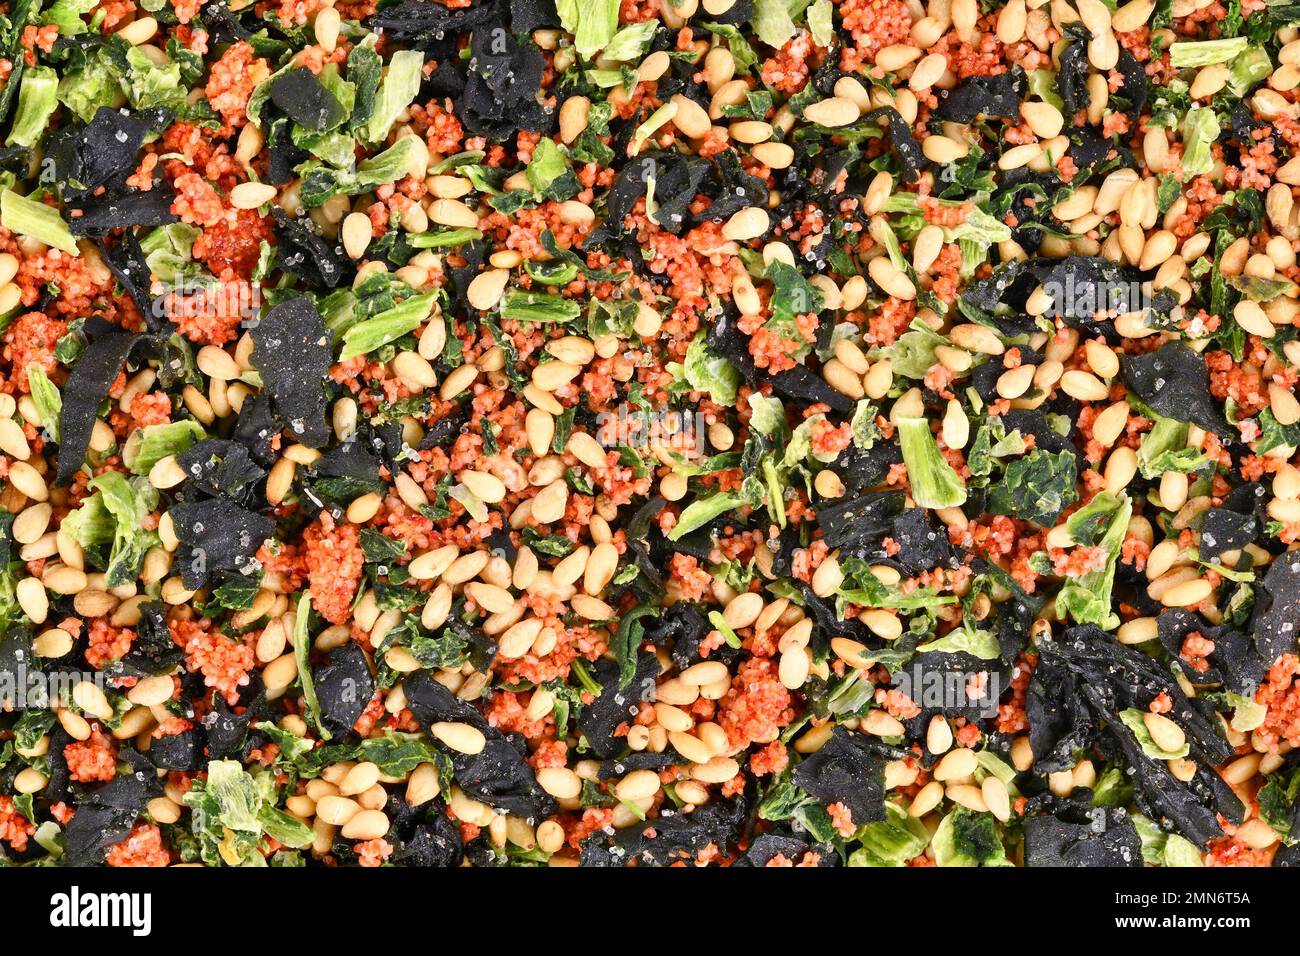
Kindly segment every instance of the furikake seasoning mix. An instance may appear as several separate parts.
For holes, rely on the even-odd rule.
[[[1300,4],[1262,0],[516,0],[2,0],[0,26],[0,865],[145,866],[1269,866],[1300,862],[1300,203]]]

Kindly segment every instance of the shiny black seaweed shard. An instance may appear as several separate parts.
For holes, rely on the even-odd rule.
[[[1024,822],[1025,865],[1031,867],[1089,866],[1110,867],[1142,867],[1141,840],[1129,814],[1120,808],[1081,808],[1075,812],[1066,811],[1059,815],[1034,816]]]
[[[332,338],[313,302],[304,296],[283,302],[269,310],[251,332],[254,345],[253,362],[262,376],[277,411],[292,434],[308,447],[317,448],[327,443],[330,433],[325,419],[327,402],[323,382],[331,364]]]
[[[123,840],[130,832],[138,815],[135,810],[93,805],[84,805],[77,808],[75,816],[69,822],[65,832],[65,851],[60,861],[61,865],[72,867],[96,866],[102,863],[107,848]]]
[[[327,90],[310,70],[304,67],[298,67],[285,72],[272,81],[270,87],[270,100],[291,119],[300,126],[311,130],[322,131],[336,127],[346,117],[346,110],[333,94]]]
[[[123,748],[119,753],[119,762],[126,764],[127,770],[101,786],[88,792],[78,804],[74,816],[65,829],[65,851],[58,863],[63,866],[82,867],[102,864],[106,850],[126,837],[149,800],[162,792],[162,785],[148,759],[134,750]]]
[[[200,441],[176,457],[187,478],[186,491],[216,497],[226,497],[241,504],[246,504],[255,486],[267,472],[251,459],[248,449],[233,440],[213,438]]]
[[[456,698],[449,689],[431,678],[427,673],[421,672],[409,676],[403,684],[410,710],[426,731],[435,723],[445,721],[469,723],[483,733],[486,743],[478,754],[450,753],[457,785],[472,798],[516,816],[535,821],[554,809],[554,801],[538,785],[532,768],[525,759],[526,748],[490,725],[473,706]]]
[[[148,755],[158,769],[182,771],[198,769],[201,744],[196,728],[190,728],[179,733],[152,738]]]
[[[832,548],[847,546],[869,549],[891,532],[897,517],[904,511],[905,495],[901,490],[871,493],[825,506],[818,510],[818,522],[823,531],[825,542]]]
[[[184,653],[176,644],[166,620],[166,613],[161,601],[149,601],[139,605],[140,619],[136,629],[136,638],[128,652],[122,657],[104,668],[106,674],[115,678],[122,676],[145,677],[173,670],[183,662]]]
[[[641,702],[651,697],[659,668],[657,658],[652,653],[643,653],[639,656],[632,681],[626,686],[620,687],[620,668],[614,661],[600,660],[594,667],[594,677],[602,685],[601,693],[592,704],[584,706],[578,724],[593,752],[601,758],[610,758],[619,754],[625,747],[624,739],[615,735],[619,726],[632,720]]]
[[[1122,356],[1121,363],[1124,382],[1132,392],[1156,413],[1178,421],[1194,423],[1223,437],[1230,437],[1235,433],[1225,419],[1221,409],[1210,393],[1208,371],[1204,357],[1182,342],[1171,341],[1155,352],[1134,356]]]
[[[351,281],[355,273],[355,266],[336,243],[331,243],[317,234],[310,220],[291,217],[276,207],[272,212],[277,243],[277,262],[284,271],[300,279],[310,287],[315,289],[334,288]]]
[[[1227,624],[1213,625],[1193,612],[1182,609],[1165,609],[1157,618],[1158,638],[1162,645],[1177,662],[1190,682],[1196,685],[1222,685],[1224,689],[1244,695],[1253,696],[1269,665],[1256,651],[1252,637],[1237,630]],[[1191,633],[1198,633],[1213,643],[1214,649],[1205,659],[1207,669],[1200,670],[1181,656],[1182,644]]]
[[[1204,514],[1198,550],[1201,561],[1213,561],[1225,552],[1238,550],[1255,539],[1258,523],[1253,513],[1241,513],[1224,507],[1208,509]]]
[[[511,138],[517,131],[548,132],[556,122],[555,113],[542,107],[536,99],[546,65],[542,51],[529,39],[520,40],[497,24],[478,24],[472,32],[465,87],[456,104],[457,114],[470,132],[500,140]]]
[[[355,724],[374,695],[375,685],[365,654],[355,643],[348,643],[331,651],[327,664],[314,670],[314,684],[322,721],[331,733],[338,737],[344,737],[351,733]]]
[[[160,182],[147,191],[131,190],[120,193],[87,197],[76,207],[79,214],[70,216],[69,221],[71,232],[77,236],[102,237],[112,230],[126,227],[167,225],[178,220],[170,208],[175,196],[170,186]]]
[[[616,235],[622,235],[624,220],[639,200],[646,195],[647,184],[653,182],[656,207],[654,218],[661,228],[672,234],[679,234],[695,220],[689,209],[712,167],[710,161],[673,152],[654,150],[642,153],[625,165],[616,176],[608,195],[608,219],[611,231]]]
[[[193,591],[202,587],[214,570],[247,572],[258,549],[276,531],[274,518],[251,512],[224,498],[213,498],[204,501],[174,505],[169,511],[181,546],[177,559],[185,586]]]
[[[903,168],[905,181],[916,181],[927,162],[922,149],[912,132],[911,126],[894,107],[881,107],[865,114],[863,118],[866,122],[877,122],[884,121],[894,152],[898,157]]]
[[[107,398],[109,389],[123,367],[132,348],[139,339],[140,335],[110,325],[106,330],[95,334],[75,364],[62,391],[63,404],[60,416],[60,443],[58,460],[57,481],[61,484],[68,482],[83,464],[101,403]],[[96,324],[96,328],[102,328],[108,323]]]
[[[1160,662],[1124,644],[1092,624],[1070,628],[1060,639],[1039,641],[1040,659],[1029,684],[1026,704],[1030,742],[1037,772],[1048,773],[1074,766],[1075,751],[1095,746],[1123,760],[1130,768],[1138,806],[1157,819],[1171,821],[1183,835],[1201,847],[1222,832],[1215,816],[1239,817],[1242,808],[1229,789],[1217,786],[1218,775],[1205,767],[1223,762],[1234,752],[1220,733],[1216,721],[1195,705]],[[1137,739],[1120,718],[1121,711],[1135,709],[1145,712],[1162,693],[1172,705],[1166,714],[1185,731],[1191,758],[1201,765],[1193,779],[1185,782],[1173,776],[1165,762],[1148,757]]]
[[[636,864],[664,866],[692,860],[696,854],[713,844],[721,848],[733,843],[741,833],[748,814],[748,804],[742,796],[731,800],[712,802],[689,813],[664,809],[656,819],[634,826],[614,831],[596,830],[582,844],[581,865],[585,867],[618,867]]]
[[[150,128],[144,120],[102,105],[90,122],[80,129],[69,127],[53,136],[46,154],[53,160],[55,177],[66,182],[65,198],[74,206],[102,188],[120,189],[136,167],[136,157]]]
[[[935,113],[941,119],[966,124],[981,116],[1002,118],[1019,122],[1020,104],[1027,87],[1027,79],[1023,70],[1017,66],[1011,72],[988,76],[972,76],[963,81],[952,90],[943,93]]]
[[[1258,587],[1251,625],[1256,652],[1262,658],[1270,663],[1285,653],[1295,653],[1297,646],[1297,628],[1300,624],[1300,553],[1287,552],[1274,560],[1263,580]]]
[[[836,726],[829,740],[817,751],[800,762],[793,771],[794,782],[810,795],[825,805],[840,803],[849,809],[855,825],[883,821],[886,817],[884,802],[884,760],[875,744],[867,737]]]

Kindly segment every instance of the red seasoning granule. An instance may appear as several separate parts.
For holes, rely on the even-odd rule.
[[[1255,733],[1271,752],[1278,752],[1280,745],[1285,744],[1290,748],[1300,746],[1300,683],[1295,679],[1300,672],[1300,658],[1293,654],[1285,654],[1269,669],[1264,683],[1257,692],[1254,700],[1267,708],[1264,722]]]
[[[3,340],[4,345],[3,356],[12,370],[4,388],[6,392],[26,394],[30,391],[26,370],[29,365],[35,364],[48,374],[53,373],[58,364],[52,352],[58,340],[67,332],[67,324],[64,320],[51,319],[42,312],[28,312],[18,317],[4,333]]]
[[[354,845],[354,849],[357,855],[359,866],[368,868],[379,867],[394,851],[394,847],[381,838],[360,842]]]
[[[752,743],[768,743],[775,740],[781,728],[790,722],[794,715],[791,695],[778,679],[776,663],[768,659],[751,658],[739,665],[730,688],[719,703],[718,723],[726,732],[732,747],[743,748]]]
[[[176,177],[173,183],[176,195],[171,207],[171,212],[187,223],[205,226],[211,226],[220,221],[224,207],[223,202],[212,185],[195,172],[187,172]]]
[[[35,833],[35,827],[15,806],[12,798],[0,794],[0,840],[6,842],[17,852],[23,852],[27,847],[29,838]]]
[[[754,752],[750,759],[750,772],[757,777],[766,775],[770,773],[780,773],[789,765],[789,757],[787,749],[781,741],[777,740]]]
[[[254,665],[254,655],[252,647],[209,629],[212,623],[205,618],[200,622],[177,620],[169,623],[173,638],[185,651],[187,670],[203,673],[205,685],[217,689],[231,704],[238,701],[238,688],[248,684],[248,673]]]
[[[171,863],[170,855],[163,845],[159,827],[154,824],[142,823],[136,825],[126,839],[108,849],[105,859],[108,866],[115,867],[165,867]]]
[[[76,741],[69,744],[64,748],[64,756],[71,779],[84,783],[105,782],[113,779],[116,775],[116,747],[113,741],[102,732],[97,725],[93,725],[90,738],[84,741]]]
[[[846,840],[853,837],[857,829],[853,822],[851,810],[840,801],[827,806],[827,810],[830,816],[833,825],[837,832]]]
[[[334,624],[346,623],[363,569],[364,555],[359,544],[359,529],[353,524],[334,526],[328,515],[323,513],[320,523],[312,525],[303,533],[304,559],[307,570],[313,606],[322,617]]]
[[[121,658],[128,652],[136,636],[134,631],[124,628],[113,628],[105,618],[96,618],[91,622],[88,634],[88,646],[85,652],[86,661],[94,668],[101,669],[106,665]]]

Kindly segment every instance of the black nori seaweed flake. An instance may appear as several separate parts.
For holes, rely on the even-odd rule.
[[[926,160],[920,144],[916,140],[909,123],[892,107],[881,107],[866,113],[863,119],[868,122],[877,122],[884,119],[894,152],[898,157],[903,168],[905,181],[916,181],[926,164]]]
[[[732,800],[712,802],[689,813],[661,809],[659,817],[651,821],[609,833],[603,829],[593,832],[582,844],[581,866],[612,867],[634,865],[652,865],[665,866],[673,863],[690,861],[695,854],[713,844],[721,847],[733,843],[739,836],[748,814],[748,804],[742,796]]]
[[[273,518],[253,513],[224,498],[213,498],[198,502],[176,504],[169,512],[182,548],[177,557],[183,581],[188,589],[196,590],[204,585],[213,570],[225,570],[247,573],[258,549],[274,533],[276,524]]]
[[[149,130],[145,121],[102,105],[90,122],[80,129],[69,127],[51,142],[55,176],[70,183],[65,188],[65,198],[74,205],[102,188],[113,189],[121,188],[136,168],[136,157]]]
[[[312,71],[304,67],[296,67],[275,78],[270,85],[270,100],[299,126],[316,131],[323,131],[337,126],[346,116],[345,108],[321,83]]]
[[[538,785],[532,768],[526,761],[522,738],[518,745],[489,724],[474,707],[455,698],[449,689],[435,681],[427,673],[421,672],[407,677],[403,684],[410,710],[426,730],[434,723],[442,721],[465,722],[477,728],[485,736],[485,747],[480,753],[472,755],[455,752],[450,754],[457,783],[472,798],[509,813],[530,820],[537,820],[554,809],[554,801]]]
[[[1235,433],[1225,419],[1221,409],[1210,393],[1208,371],[1204,357],[1182,342],[1170,341],[1154,352],[1133,356],[1123,355],[1121,361],[1124,382],[1145,404],[1160,415],[1180,421],[1194,423],[1223,437],[1230,437]]]
[[[87,197],[77,208],[80,214],[69,216],[70,231],[76,236],[102,237],[112,230],[125,227],[167,225],[178,220],[171,210],[174,194],[169,184],[157,183],[148,191],[132,190],[118,194]]]
[[[1019,122],[1020,104],[1028,84],[1024,71],[1018,65],[1011,72],[988,76],[973,76],[963,80],[954,90],[943,92],[935,113],[940,119],[966,124],[981,116],[1002,118]]]
[[[837,725],[829,739],[822,747],[799,763],[793,771],[793,779],[796,784],[824,805],[841,803],[850,810],[854,825],[883,821],[886,817],[884,802],[884,761],[874,745],[865,735],[852,733]]]
[[[320,448],[328,441],[330,432],[325,420],[327,402],[323,382],[331,364],[332,338],[313,302],[305,297],[286,300],[268,311],[251,331],[254,344],[253,362],[261,374],[277,410],[292,434],[308,447]]]
[[[353,727],[374,695],[375,685],[366,656],[357,644],[351,642],[335,649],[330,653],[327,664],[315,669],[313,681],[320,708],[320,717],[329,731],[336,736],[345,737],[353,732]]]
[[[1088,866],[1111,867],[1139,867],[1143,865],[1141,840],[1129,814],[1120,808],[1098,808],[1079,808],[1074,814],[1033,816],[1024,822],[1025,865],[1031,867]]]
[[[1297,629],[1300,625],[1300,553],[1288,552],[1274,559],[1258,588],[1251,624],[1256,651],[1260,657],[1271,663],[1284,653],[1295,653],[1297,649]]]
[[[1157,616],[1158,640],[1177,662],[1190,682],[1196,685],[1221,685],[1227,690],[1244,695],[1253,696],[1268,667],[1268,663],[1256,653],[1252,638],[1226,624],[1214,626],[1195,613],[1182,609],[1166,609]],[[1182,644],[1194,632],[1213,642],[1215,650],[1206,657],[1209,670],[1199,670],[1181,656]]]
[[[93,336],[74,366],[62,391],[63,403],[60,418],[60,440],[57,475],[57,481],[61,484],[68,482],[83,464],[100,406],[140,336],[111,325],[107,330]],[[90,335],[92,322],[87,321],[86,328]],[[96,324],[96,330],[108,324]]]
[[[592,750],[597,756],[606,759],[616,756],[625,748],[624,739],[615,736],[618,727],[634,717],[640,702],[652,698],[659,669],[657,660],[653,654],[643,653],[638,656],[636,669],[632,681],[626,686],[620,686],[620,668],[615,662],[602,659],[593,666],[593,676],[601,685],[602,691],[593,703],[584,707],[578,723]]]
[[[284,271],[300,279],[312,288],[335,288],[351,281],[355,274],[355,265],[336,243],[332,244],[317,234],[309,220],[290,217],[278,208],[271,210],[275,221],[274,230],[277,241],[277,262]]]
[[[211,496],[223,496],[242,504],[246,504],[254,487],[265,476],[266,471],[251,459],[247,448],[237,442],[225,439],[206,439],[197,443],[176,457],[187,478],[186,490],[196,490]]]
[[[1225,552],[1239,549],[1254,540],[1258,523],[1253,513],[1239,513],[1224,507],[1208,509],[1204,514],[1198,549],[1201,561],[1214,561]]]

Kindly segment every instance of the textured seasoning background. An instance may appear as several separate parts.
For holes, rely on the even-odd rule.
[[[1300,7],[1252,0],[1007,3],[901,0],[405,0],[383,3],[12,0],[0,20],[0,857],[13,864],[360,866],[1112,866],[1291,865],[1298,838],[1300,499],[1295,186],[1300,184]]]

